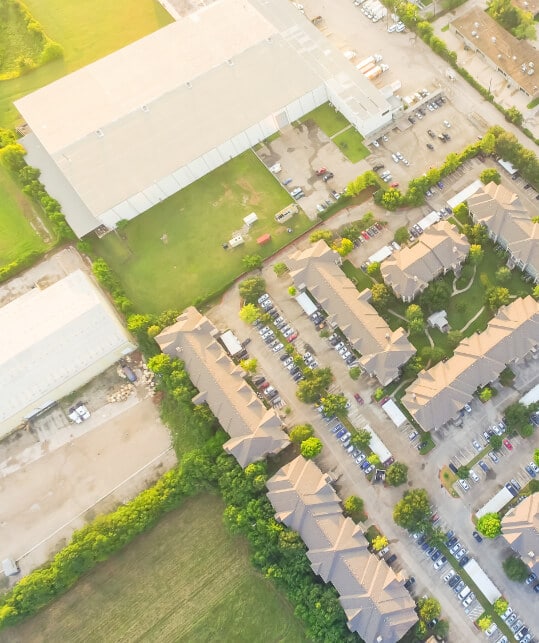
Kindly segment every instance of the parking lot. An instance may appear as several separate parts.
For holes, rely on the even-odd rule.
[[[261,146],[256,153],[268,169],[278,163],[281,168],[275,176],[291,193],[296,188],[301,188],[304,195],[298,202],[301,207],[312,220],[316,219],[319,211],[318,206],[326,206],[336,202],[332,192],[342,192],[348,183],[370,167],[365,160],[352,164],[334,143],[313,123],[292,125],[282,129],[279,137]],[[323,181],[329,171],[334,175],[331,179]],[[326,168],[328,172],[316,173],[322,168]]]

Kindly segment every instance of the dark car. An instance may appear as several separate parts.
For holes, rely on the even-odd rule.
[[[429,130],[428,128],[427,133],[431,138],[435,138],[436,136],[434,132],[430,129]]]
[[[397,560],[397,556],[396,554],[392,554],[389,558],[386,559],[386,562],[389,566]]]
[[[473,535],[474,538],[478,543],[482,542],[483,538],[481,536],[477,531],[473,531],[472,535]]]
[[[411,124],[414,124],[415,123],[415,119],[411,116],[410,117],[409,115],[408,120]]]
[[[405,581],[404,586],[406,589],[410,589],[410,588],[415,582],[415,578],[413,577],[411,577]]]
[[[459,539],[455,536],[454,536],[449,540],[447,541],[446,546],[449,548],[453,547],[457,542],[458,540]]]
[[[482,470],[486,473],[487,473],[491,470],[489,468],[483,460],[479,460],[478,463],[478,464]]]
[[[456,474],[458,470],[456,466],[452,463],[449,463],[449,468],[452,472]]]
[[[427,143],[426,146],[429,150],[434,150],[434,146],[430,143]]]
[[[437,548],[431,556],[431,560],[434,562],[435,562],[440,558],[441,554],[441,553]]]
[[[458,585],[461,581],[461,577],[457,574],[450,579],[448,583],[449,587],[453,588]]]
[[[334,177],[334,174],[331,172],[329,172],[323,176],[323,181],[326,182]]]
[[[470,560],[468,556],[464,555],[459,561],[459,565],[462,567],[464,567],[469,561]]]
[[[385,165],[383,164],[378,164],[373,167],[373,171],[378,171],[385,168]]]

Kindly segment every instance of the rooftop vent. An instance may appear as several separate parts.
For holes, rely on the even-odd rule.
[[[227,62],[228,65],[232,66],[234,64],[232,59],[228,59]]]
[[[188,88],[192,88],[192,83],[188,81],[187,80],[186,85]]]
[[[104,137],[104,133],[101,129],[97,129],[95,133],[96,133],[97,137],[101,138]]]
[[[496,42],[496,38],[494,35],[491,39],[491,41],[494,45]]]
[[[141,110],[144,112],[148,112],[150,111],[148,106],[145,104],[144,103],[141,107]]]

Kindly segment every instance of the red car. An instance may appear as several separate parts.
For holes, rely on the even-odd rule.
[[[396,188],[400,185],[399,184],[398,182],[394,182],[390,184],[390,187],[392,188]]]
[[[327,173],[327,168],[325,167],[323,167],[316,171],[316,175],[318,176],[321,176]]]
[[[362,397],[357,393],[356,394],[355,392],[354,397],[358,403],[362,405],[364,402]]]
[[[269,387],[270,383],[268,381],[264,381],[259,387],[260,390],[263,390]]]
[[[294,341],[298,336],[298,333],[294,333],[288,337],[287,340],[290,343]]]
[[[513,446],[511,442],[507,439],[504,439],[503,442],[504,446],[510,451],[512,451],[513,450]]]
[[[370,238],[366,231],[362,231],[361,233],[363,237],[365,240],[369,240]]]

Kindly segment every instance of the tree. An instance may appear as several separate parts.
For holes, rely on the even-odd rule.
[[[393,513],[393,518],[396,524],[412,532],[416,532],[429,523],[430,515],[430,500],[427,492],[423,489],[413,489],[405,492],[402,499],[395,505]]]
[[[449,622],[443,619],[438,621],[438,623],[434,626],[433,630],[438,640],[447,640],[448,635],[449,631]]]
[[[377,387],[379,388],[375,389],[373,396],[375,400],[375,401],[379,401],[385,396],[385,392],[383,388],[381,387]]]
[[[300,444],[315,434],[313,428],[310,424],[296,425],[290,432],[289,436],[291,441],[296,444]]]
[[[434,619],[438,619],[441,614],[441,607],[439,602],[433,597],[427,598],[420,598],[418,601],[418,613],[421,620],[428,623]]]
[[[497,435],[493,435],[489,437],[489,441],[490,445],[494,450],[498,450],[502,447],[503,441],[501,437]]]
[[[266,291],[266,284],[264,278],[256,276],[258,277],[249,278],[239,283],[239,293],[241,298],[247,303],[257,304],[258,300]]]
[[[258,365],[258,360],[255,358],[249,358],[251,359],[247,359],[240,361],[240,367],[245,371],[250,374],[252,374],[256,372]]]
[[[501,616],[505,613],[508,607],[508,601],[501,597],[497,599],[493,605],[493,607],[496,613],[497,614]]]
[[[324,408],[324,414],[331,417],[341,415],[346,413],[346,407],[348,403],[347,399],[344,395],[340,394],[328,394],[321,398],[321,403]]]
[[[371,288],[371,294],[373,303],[383,308],[386,307],[391,299],[391,292],[386,285],[381,283],[376,283]]]
[[[373,261],[367,266],[366,271],[368,275],[376,279],[380,279],[381,278],[381,274],[380,267],[381,266],[380,262]]]
[[[370,432],[366,429],[360,429],[352,434],[351,440],[351,444],[355,447],[359,449],[364,450],[368,448],[372,437]]]
[[[511,278],[512,274],[510,269],[506,266],[502,266],[495,272],[495,278],[498,283],[503,284],[508,282]]]
[[[486,300],[489,307],[494,310],[502,306],[509,304],[510,300],[510,293],[508,289],[504,287],[490,287],[486,293]]]
[[[351,516],[363,514],[364,512],[364,501],[356,495],[351,495],[345,499],[343,503],[343,506],[345,513]]]
[[[481,245],[475,244],[471,244],[469,252],[469,256],[470,260],[473,265],[478,265],[483,260],[484,256],[484,251]]]
[[[499,186],[501,182],[501,177],[498,171],[493,168],[487,168],[481,172],[479,177],[482,183],[486,185],[491,182],[493,182]]]
[[[248,324],[252,324],[261,316],[261,312],[257,305],[250,303],[244,305],[239,312],[239,316],[241,320]]]
[[[297,288],[293,285],[288,288],[288,294],[292,297],[294,297],[297,293]]]
[[[470,470],[468,466],[462,465],[457,470],[457,471],[456,475],[461,479],[465,479],[469,478],[470,472]]]
[[[309,240],[312,244],[320,240],[325,240],[329,245],[333,239],[334,234],[332,231],[328,230],[319,229],[314,232],[310,235]]]
[[[394,462],[388,467],[386,474],[386,481],[392,486],[399,486],[407,481],[408,469],[407,465],[403,463],[398,462]]]
[[[374,453],[372,453],[367,457],[367,461],[372,465],[376,467],[380,466],[381,465],[381,461],[378,455]]]
[[[487,386],[482,389],[479,394],[479,398],[483,403],[487,402],[492,398],[493,394],[493,392],[491,388]]]
[[[380,551],[385,547],[388,545],[388,540],[385,536],[381,535],[378,535],[373,538],[371,544],[374,551]]]
[[[311,437],[304,440],[301,444],[300,449],[301,455],[307,459],[311,459],[319,455],[323,447],[321,440],[315,437]]]
[[[509,556],[503,563],[503,568],[508,578],[516,582],[524,582],[528,576],[530,572],[528,567],[521,559],[516,556]]]
[[[497,537],[501,532],[501,520],[500,516],[496,513],[487,513],[477,520],[476,526],[477,530],[486,537],[492,539]]]
[[[319,400],[320,398],[326,391],[333,379],[332,371],[328,368],[320,368],[307,372],[304,380],[300,381],[296,391],[297,398],[306,403],[313,403]]]
[[[463,231],[466,236],[468,240],[471,244],[482,244],[488,237],[488,232],[486,227],[480,224],[465,224],[463,227]]]
[[[454,349],[460,344],[464,337],[464,334],[459,330],[450,330],[447,334],[447,340],[450,347]]]
[[[534,287],[533,290],[532,294],[534,298],[539,300],[539,285],[538,285]]]
[[[407,228],[403,226],[404,227],[399,227],[395,232],[394,238],[395,242],[401,245],[407,242],[409,238],[409,233]]]
[[[283,262],[279,262],[274,265],[274,270],[275,274],[279,277],[283,276],[287,271],[288,273],[288,269],[287,265]]]
[[[443,309],[447,306],[451,295],[451,287],[444,281],[437,280],[431,283],[427,289],[421,294],[420,298],[421,304],[427,311],[432,312]]]
[[[510,433],[515,433],[517,432],[522,433],[526,426],[530,425],[529,418],[529,413],[526,406],[518,402],[516,402],[505,408],[505,421]]]
[[[262,267],[262,259],[260,255],[256,254],[246,255],[242,258],[242,264],[247,270],[251,270],[258,269]]]
[[[534,452],[533,456],[533,460],[536,465],[539,466],[539,449],[536,449]]]
[[[492,622],[492,618],[487,615],[483,615],[482,617],[478,619],[477,624],[479,628],[483,631],[487,630],[490,626]]]
[[[356,366],[355,366],[349,369],[349,375],[352,380],[358,380],[361,373],[361,371],[360,367]]]
[[[408,322],[409,331],[412,333],[419,333],[424,331],[425,325],[423,313],[421,308],[416,304],[412,304],[407,307],[405,312],[405,316]]]
[[[333,242],[332,249],[336,251],[339,255],[343,257],[351,253],[354,248],[353,242],[349,239],[344,237],[337,241]]]

